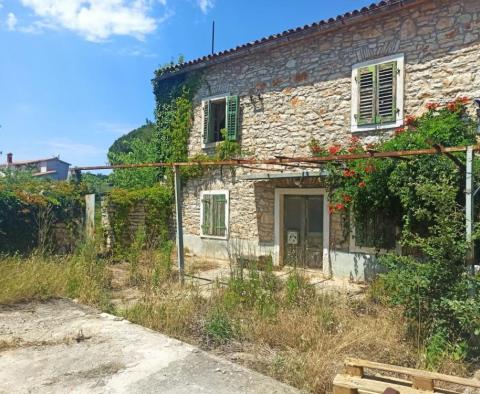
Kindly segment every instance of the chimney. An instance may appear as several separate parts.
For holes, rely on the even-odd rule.
[[[7,153],[7,165],[12,165],[13,163],[13,154],[11,153]]]

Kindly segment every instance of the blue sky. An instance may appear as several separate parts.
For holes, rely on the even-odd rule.
[[[182,54],[189,60],[210,53],[211,20],[216,22],[216,50],[223,50],[271,34],[326,18],[370,4],[372,0],[242,0],[238,1],[228,0],[0,0],[0,139],[0,162],[5,161],[6,152],[14,152],[14,159],[28,159],[60,154],[61,158],[75,165],[98,165],[106,163],[106,152],[113,141],[121,135],[143,124],[146,118],[153,119],[154,100],[150,81],[156,68]]]

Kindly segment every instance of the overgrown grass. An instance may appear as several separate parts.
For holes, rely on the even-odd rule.
[[[168,280],[161,282],[158,288],[133,307],[125,310],[122,314],[129,320],[194,344],[226,354],[248,355],[242,361],[248,366],[299,388],[318,393],[330,392],[333,376],[343,370],[343,361],[347,356],[360,357],[377,361],[415,367],[421,364],[417,349],[407,341],[402,314],[394,309],[388,309],[364,300],[353,300],[343,296],[318,293],[299,272],[294,272],[284,281],[280,281],[269,268],[262,272],[252,269],[245,278],[233,277],[227,287],[217,286],[207,295],[201,292],[199,287],[190,285],[182,287]]]
[[[343,370],[343,362],[347,356],[412,367],[425,367],[425,350],[410,339],[401,309],[387,307],[363,298],[349,298],[345,295],[318,292],[300,272],[294,271],[284,280],[280,280],[269,265],[261,271],[251,267],[248,273],[234,274],[226,286],[218,284],[207,292],[204,287],[191,283],[180,285],[176,274],[171,265],[171,244],[158,251],[139,251],[134,271],[135,285],[142,290],[143,297],[135,305],[113,311],[131,321],[227,356],[234,353],[236,361],[291,385],[315,393],[329,393],[335,375]],[[109,283],[105,261],[99,260],[93,248],[86,247],[69,257],[44,257],[36,253],[28,258],[5,257],[0,260],[0,304],[67,296],[104,309],[109,308]],[[466,372],[466,364],[446,357],[440,365],[444,372],[462,374]]]
[[[63,297],[77,298],[80,302],[100,307],[105,310],[109,308],[109,298],[108,294],[109,278],[105,270],[105,262],[97,258],[94,246],[83,246],[75,254],[66,256],[45,256],[40,253],[34,253],[28,257],[14,256],[6,256],[0,257],[0,304],[9,304],[34,300],[45,300],[50,298]]]

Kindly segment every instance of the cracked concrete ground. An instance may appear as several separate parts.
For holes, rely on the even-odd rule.
[[[211,355],[195,347],[118,318],[66,300],[54,300],[44,303],[32,303],[9,306],[0,306],[0,393],[216,393],[299,393],[296,389],[238,365]]]

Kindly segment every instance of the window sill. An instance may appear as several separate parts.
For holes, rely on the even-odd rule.
[[[379,131],[392,129],[397,128],[403,126],[404,122],[404,120],[403,119],[399,119],[395,122],[389,123],[388,124],[376,125],[369,125],[361,126],[355,125],[357,124],[352,125],[351,132],[354,133],[358,133],[375,131]]]
[[[202,149],[206,150],[214,148],[221,142],[223,141],[217,141],[215,142],[211,142],[204,144],[202,144]]]
[[[222,236],[218,236],[210,235],[200,234],[200,238],[205,239],[222,240],[226,240],[228,239],[228,235]]]

